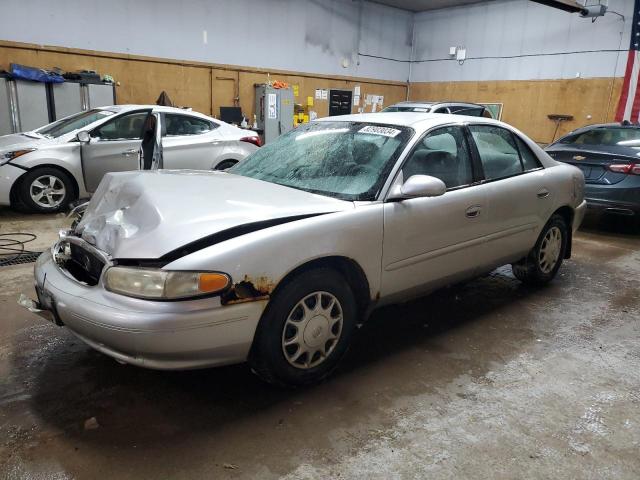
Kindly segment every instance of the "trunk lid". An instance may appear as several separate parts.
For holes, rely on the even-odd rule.
[[[251,223],[297,216],[335,212],[354,208],[354,203],[314,194],[262,181],[222,172],[156,170],[112,173],[106,175],[97,190],[75,232],[87,241],[114,258],[141,259],[155,259],[195,241],[231,228]]]
[[[546,152],[555,160],[573,165],[582,170],[584,175],[586,184],[604,184],[608,185],[617,183],[623,180],[626,176],[625,174],[613,172],[608,170],[608,166],[614,164],[640,163],[640,157],[637,156],[636,150],[629,147],[589,145],[584,147],[575,144],[569,145],[558,144],[547,148]]]

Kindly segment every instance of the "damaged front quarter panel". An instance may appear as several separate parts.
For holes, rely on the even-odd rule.
[[[265,276],[253,278],[246,275],[243,280],[232,285],[227,291],[222,294],[221,299],[222,305],[228,305],[269,299],[271,294],[275,288],[275,284],[272,280]]]

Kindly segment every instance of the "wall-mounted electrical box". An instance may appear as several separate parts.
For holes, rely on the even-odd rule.
[[[294,97],[292,88],[284,88],[278,89],[266,84],[255,84],[255,97],[256,101],[255,108],[258,130],[262,131],[263,139],[263,143],[269,143],[281,135],[293,129]]]

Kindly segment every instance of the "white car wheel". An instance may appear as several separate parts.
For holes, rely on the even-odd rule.
[[[21,177],[19,181],[17,193],[19,194],[19,199],[23,206],[30,211],[46,213],[55,212],[62,210],[74,199],[75,191],[73,180],[67,173],[59,169],[50,167],[39,167],[31,170]]]
[[[42,175],[33,180],[29,187],[29,191],[32,201],[37,205],[43,208],[50,209],[58,208],[65,198],[66,194],[66,189],[62,180],[56,176],[52,175]]]
[[[526,258],[512,265],[512,270],[515,276],[524,283],[539,285],[545,284],[552,280],[555,276],[562,263],[567,247],[568,237],[568,227],[565,220],[562,216],[556,214],[552,216],[543,229],[534,247]]]
[[[331,373],[347,350],[357,319],[357,306],[351,287],[341,274],[331,268],[321,267],[302,272],[288,280],[275,291],[259,323],[249,360],[254,372],[267,382],[283,386],[300,386],[318,382]]]
[[[297,303],[287,317],[282,334],[282,347],[285,357],[290,364],[296,368],[307,369],[318,366],[329,357],[340,339],[342,331],[343,317],[341,304],[333,294],[323,291],[311,293]]]

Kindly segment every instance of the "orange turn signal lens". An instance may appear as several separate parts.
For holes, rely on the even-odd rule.
[[[215,273],[202,273],[199,275],[198,286],[199,290],[204,293],[211,293],[223,290],[228,287],[229,283],[229,277],[223,274]]]

